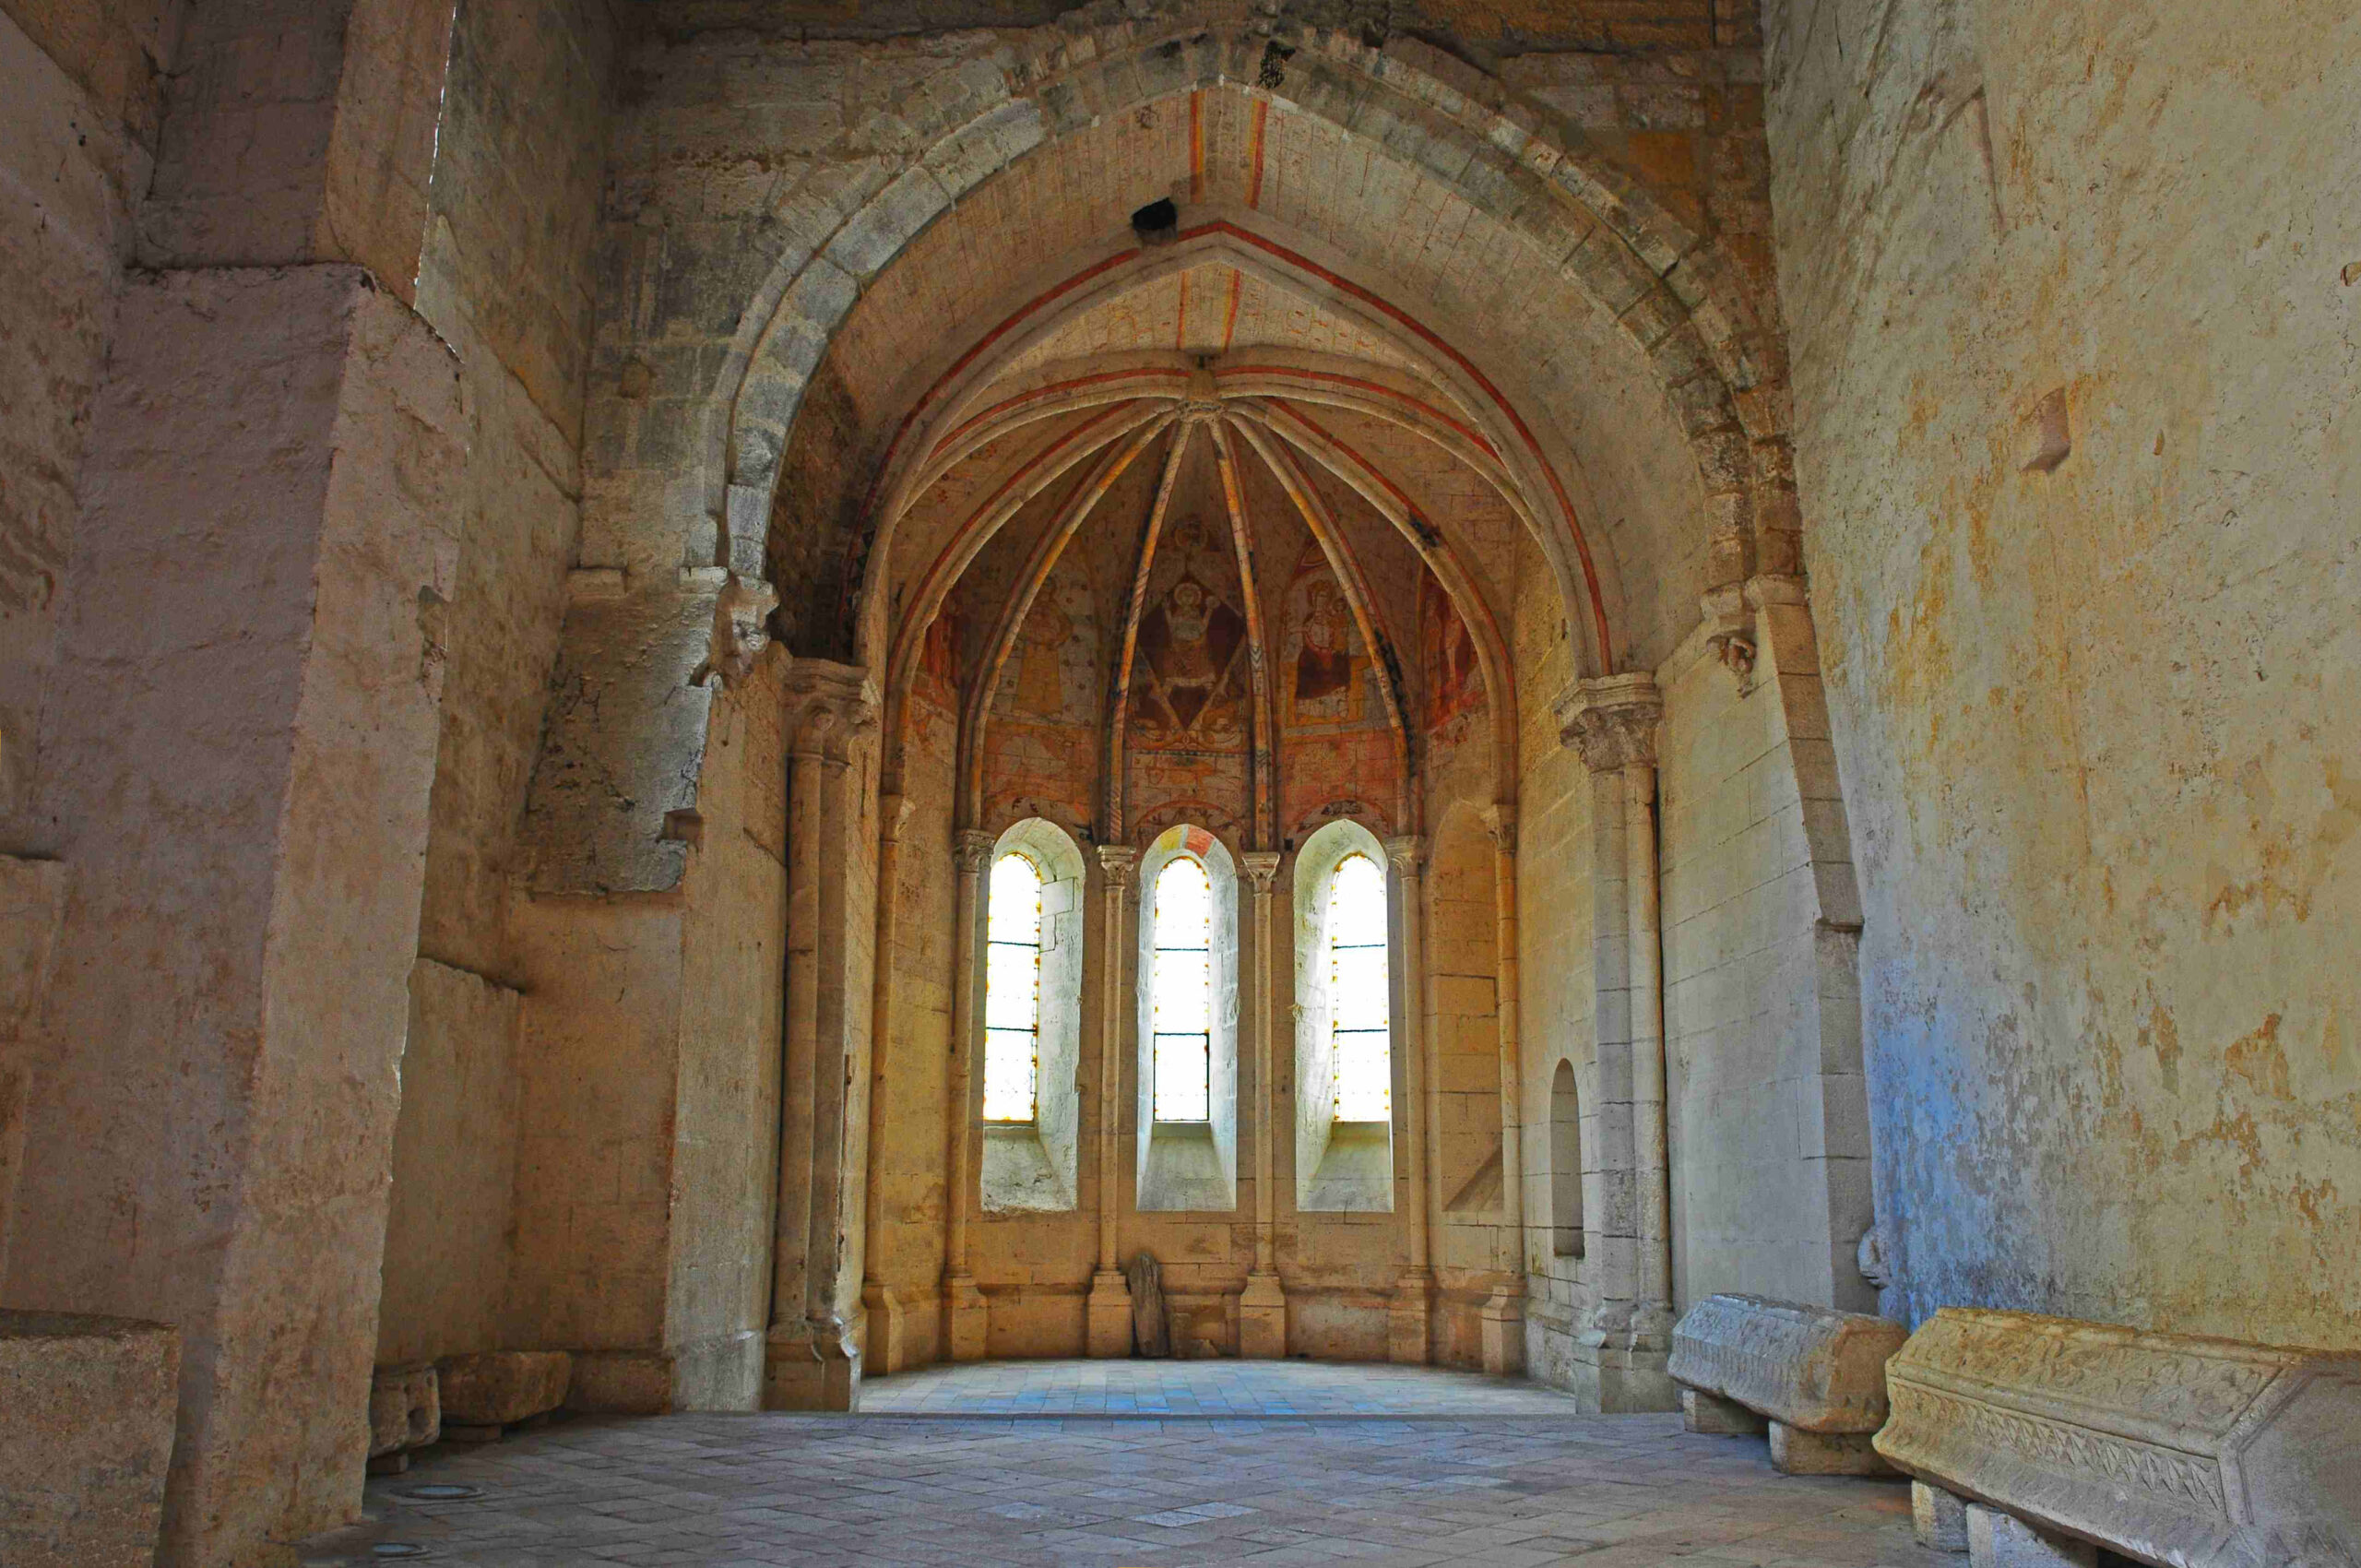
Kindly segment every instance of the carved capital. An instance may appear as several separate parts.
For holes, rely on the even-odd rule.
[[[1618,770],[1634,764],[1655,764],[1655,731],[1662,715],[1662,702],[1651,672],[1642,671],[1582,680],[1554,705],[1563,742],[1578,750],[1590,771]]]
[[[1504,802],[1497,802],[1485,808],[1480,814],[1486,832],[1500,851],[1513,856],[1517,850],[1517,823],[1514,805]]]
[[[998,841],[997,836],[980,829],[962,829],[954,833],[954,853],[955,862],[961,875],[980,874],[989,864]]]
[[[1422,862],[1426,849],[1424,837],[1415,835],[1398,835],[1383,839],[1383,847],[1388,860],[1397,874],[1406,877],[1416,875]]]
[[[787,748],[790,754],[843,760],[853,739],[876,726],[879,704],[876,687],[863,668],[823,660],[799,659],[792,663],[784,681],[784,725]]]
[[[1277,872],[1281,857],[1277,851],[1243,851],[1240,857],[1240,868],[1251,882],[1253,893],[1258,898],[1269,896]]]
[[[1100,844],[1096,851],[1105,879],[1110,889],[1127,889],[1133,885],[1136,873],[1138,850],[1130,845]]]

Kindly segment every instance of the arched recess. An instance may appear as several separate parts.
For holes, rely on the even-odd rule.
[[[1549,1102],[1549,1167],[1550,1217],[1553,1255],[1560,1258],[1580,1259],[1585,1255],[1586,1241],[1583,1206],[1583,1171],[1580,1099],[1575,1070],[1571,1061],[1561,1058],[1554,1070]]]
[[[1003,980],[989,960],[983,969],[987,1100],[979,1193],[985,1212],[1067,1211],[1076,1207],[1079,1163],[1079,1081],[1085,929],[1085,864],[1080,849],[1060,826],[1038,817],[1014,823],[998,837],[991,855],[995,873],[1003,857],[1021,856],[1038,875],[1038,974],[1032,1017],[1036,1033],[1031,1116],[991,1116],[993,989]],[[984,914],[989,949],[999,947],[1003,925],[993,906],[1003,879],[993,875]]]
[[[1398,947],[1399,921],[1381,917],[1387,940],[1386,986],[1390,1031],[1386,1063],[1393,1087],[1389,1114],[1382,1121],[1343,1118],[1333,1092],[1338,1072],[1333,1026],[1341,998],[1335,984],[1331,923],[1336,913],[1335,895],[1339,866],[1357,857],[1374,865],[1385,889],[1384,906],[1395,897],[1385,851],[1374,835],[1358,822],[1338,819],[1311,834],[1298,851],[1293,869],[1296,1020],[1295,1069],[1297,1205],[1299,1210],[1327,1212],[1389,1212],[1393,1210],[1395,1123],[1406,1115],[1401,1019],[1419,990],[1406,980]]]
[[[1489,76],[1406,37],[1372,48],[1358,36],[1283,19],[1249,21],[1217,0],[1184,0],[1088,31],[979,34],[967,56],[946,56],[930,89],[851,126],[810,166],[827,176],[784,180],[741,214],[743,244],[706,257],[678,251],[665,261],[667,295],[705,300],[748,267],[760,274],[681,437],[682,469],[632,480],[663,537],[631,540],[626,593],[610,604],[576,605],[526,834],[537,886],[552,891],[672,885],[686,854],[667,815],[693,808],[706,700],[681,688],[710,658],[725,580],[768,576],[788,598],[777,620],[799,657],[849,658],[855,642],[848,600],[867,560],[880,476],[945,398],[933,388],[1010,331],[1009,310],[1026,303],[1025,259],[1050,256],[1044,285],[1135,261],[1140,248],[1122,230],[1123,195],[1108,189],[1016,222],[971,266],[931,269],[969,291],[954,309],[910,309],[913,270],[895,265],[950,214],[991,207],[1011,177],[1112,128],[1156,119],[1157,156],[1122,166],[1157,188],[1189,191],[1189,216],[1279,238],[1337,279],[1435,327],[1493,386],[1577,507],[1584,506],[1584,467],[1612,469],[1621,441],[1588,439],[1560,418],[1596,367],[1566,322],[1603,322],[1634,369],[1599,396],[1647,410],[1684,454],[1673,471],[1624,477],[1619,495],[1682,494],[1659,539],[1612,540],[1598,564],[1613,647],[1584,664],[1604,670],[1625,645],[1678,640],[1699,588],[1735,584],[1751,570],[1793,571],[1795,519],[1778,344],[1740,269],[1584,140]],[[1392,207],[1463,206],[1497,242],[1488,261],[1457,266],[1417,301],[1390,284],[1417,254],[1376,210],[1305,207],[1319,181],[1288,178],[1290,148],[1344,146]],[[861,308],[921,322],[925,342],[865,346],[864,358],[896,371],[892,383],[854,385],[830,358]],[[1199,167],[1187,152],[1199,107],[1207,128]],[[897,585],[858,607],[883,621]],[[787,482],[793,445],[808,446],[810,467]],[[922,148],[904,163],[873,156],[884,145]],[[1471,320],[1505,324],[1489,338],[1465,330]],[[1621,504],[1587,508],[1612,527]]]
[[[1212,6],[1183,6],[1031,55],[993,44],[944,98],[922,106],[916,130],[931,148],[847,213],[841,190],[800,192],[777,213],[781,232],[827,237],[782,255],[756,294],[716,384],[718,419],[707,435],[714,471],[727,474],[727,557],[733,564],[756,563],[789,435],[825,350],[866,286],[924,230],[1003,170],[1121,117],[1201,95],[1245,95],[1311,123],[1491,216],[1551,278],[1561,278],[1612,318],[1638,349],[1691,449],[1709,530],[1735,540],[1742,576],[1749,525],[1793,529],[1781,398],[1756,395],[1785,370],[1739,274],[1713,243],[1684,227],[1577,135],[1551,125],[1494,80],[1407,38],[1374,49],[1348,35],[1282,21],[1265,29],[1241,26]],[[995,315],[984,338],[914,362],[890,435],[853,465],[860,486],[873,485],[893,448],[954,396],[959,372],[1020,324]],[[1504,412],[1562,468],[1565,447],[1503,362],[1478,371],[1497,386]],[[872,493],[798,525],[845,529],[855,552]],[[1070,289],[1133,258],[1134,247],[1100,242],[1101,253],[1068,268]],[[1264,202],[1260,162],[1244,207]]]
[[[1232,1212],[1237,1208],[1239,1106],[1238,1027],[1240,1004],[1238,882],[1235,859],[1217,837],[1200,827],[1181,824],[1160,833],[1139,861],[1141,899],[1137,1001],[1138,1013],[1137,1207],[1144,1211]],[[1203,1120],[1158,1118],[1156,1082],[1159,932],[1158,890],[1164,873],[1178,862],[1201,868],[1209,888],[1205,1114]],[[1187,940],[1190,932],[1167,932]]]

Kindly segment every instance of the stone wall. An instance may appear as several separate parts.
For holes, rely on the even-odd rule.
[[[1797,684],[1818,718],[1815,672],[1781,670],[1766,653],[1743,677],[1711,658],[1703,635],[1693,637],[1657,675],[1667,707],[1660,745],[1662,921],[1676,1309],[1719,1291],[1738,1291],[1853,1311],[1874,1311],[1875,1295],[1856,1267],[1856,1242],[1870,1222],[1868,1126],[1848,909],[1823,912],[1821,876],[1806,818],[1833,798],[1826,769],[1805,771],[1783,700]]]
[[[1798,460],[1831,706],[1866,892],[1861,957],[1880,1200],[1900,1279],[1888,1309],[1916,1322],[1941,1302],[2011,1306],[2174,1330],[2349,1348],[2361,1275],[2361,1142],[2350,947],[2361,896],[2355,755],[2361,754],[2361,552],[2353,524],[2361,299],[2361,18],[2331,0],[2259,6],[1773,3],[1765,7],[1781,277],[1794,348]]]
[[[581,420],[588,357],[591,241],[601,181],[615,30],[603,0],[552,0],[527,6],[463,5],[456,20],[418,283],[418,310],[458,353],[469,434],[457,588],[439,612],[445,681],[409,1053],[379,1345],[381,1365],[502,1347],[516,1137],[515,1060],[520,966],[505,924],[527,784],[538,750],[579,522]],[[468,1223],[412,1227],[428,1214]],[[415,1115],[439,1130],[414,1134],[407,1124]]]

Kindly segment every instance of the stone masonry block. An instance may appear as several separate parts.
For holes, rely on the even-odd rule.
[[[1924,1548],[1955,1553],[1965,1553],[1968,1549],[1965,1506],[1960,1497],[1916,1479],[1911,1484],[1915,1539]]]
[[[2004,1513],[1971,1503],[1965,1510],[1967,1550],[1971,1568],[2095,1568],[2095,1549],[2088,1542],[2040,1530]]]
[[[437,1364],[442,1417],[445,1424],[477,1426],[512,1424],[557,1408],[565,1399],[571,1374],[571,1357],[563,1351],[494,1351],[448,1358]]]
[[[421,1363],[379,1369],[373,1378],[369,1407],[370,1440],[368,1454],[371,1458],[424,1446],[438,1441],[442,1431],[437,1372],[433,1364]]]
[[[148,1568],[157,1550],[166,1475],[174,1441],[179,1337],[168,1325],[106,1317],[0,1311],[0,1561],[14,1568]]]

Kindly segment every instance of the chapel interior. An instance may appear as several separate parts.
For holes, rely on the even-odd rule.
[[[465,1562],[1672,1562],[1728,1520],[1682,1481],[1852,1521],[1724,1561],[1806,1564],[2361,1565],[2361,9],[2327,0],[0,0],[0,1564],[262,1568],[411,1554]],[[1158,1480],[1173,1548],[1111,1502],[1053,1541],[1012,1512],[958,1553],[872,1493],[862,1555],[778,1491],[730,1538],[686,1534],[695,1504],[543,1556],[416,1501],[635,1463],[687,1431],[744,1476],[954,1465],[928,1389],[985,1389],[1016,1426],[976,1490],[1169,1437],[1163,1423],[1023,1427],[1043,1390],[1169,1377],[1262,1400],[1323,1455],[1393,1397],[1512,1401],[1398,1467],[1411,1479],[1469,1452],[1557,1477],[1555,1535],[1501,1533],[1518,1489],[1449,1491],[1465,1537],[1324,1548],[1253,1535],[1260,1470],[1220,1496]],[[1643,1527],[1606,1518],[1619,1468],[1664,1479]],[[1583,1469],[1592,1437],[1649,1456]]]

